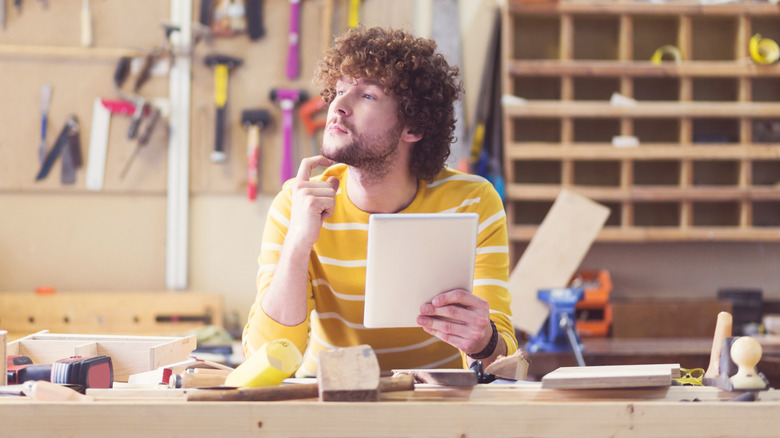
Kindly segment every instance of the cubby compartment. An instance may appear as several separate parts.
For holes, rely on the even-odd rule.
[[[512,225],[540,225],[552,205],[552,202],[544,201],[521,201],[519,202],[513,202],[511,207],[513,215],[513,221]]]
[[[573,17],[573,29],[576,36],[573,41],[573,58],[576,60],[618,60],[619,22],[618,17],[609,15],[583,15]]]
[[[762,227],[780,227],[780,201],[761,201],[752,203],[753,217],[753,226]]]
[[[736,48],[738,21],[737,17],[727,15],[723,16],[717,15],[702,15],[691,18],[692,36],[692,54],[683,54],[684,59],[700,61],[734,61],[737,57],[737,48]]]
[[[738,89],[739,81],[735,78],[696,78],[692,80],[693,96],[693,101],[715,101],[734,102],[738,100]]]
[[[620,135],[620,120],[596,118],[573,119],[573,140],[575,143],[582,142],[595,142],[610,143],[614,136]]]
[[[633,129],[634,135],[639,139],[640,144],[651,143],[679,143],[680,139],[680,123],[679,119],[635,119],[633,123]]]
[[[618,78],[606,77],[575,77],[573,80],[574,96],[574,100],[605,101],[609,101],[613,93],[620,91],[620,82]]]
[[[669,77],[638,77],[633,79],[633,96],[636,100],[657,101],[678,101],[680,93],[680,82],[679,78]]]
[[[780,80],[776,77],[763,77],[759,78],[754,78],[750,79],[751,89],[751,100],[757,102],[775,102],[780,101]]]
[[[633,206],[634,225],[638,227],[676,227],[680,225],[680,205],[675,202],[635,202]]]
[[[754,119],[751,124],[752,132],[752,141],[757,144],[780,143],[780,119]]]
[[[513,59],[540,60],[541,59],[558,59],[560,52],[560,19],[556,16],[534,15],[530,16],[518,15],[514,15],[512,18],[514,30],[512,33],[514,50],[512,54]]]
[[[696,186],[737,186],[739,178],[739,163],[735,161],[693,161],[693,184]]]
[[[609,209],[609,215],[606,220],[605,225],[607,227],[619,227],[622,222],[622,204],[615,202],[598,202],[603,205]]]
[[[674,16],[635,16],[633,19],[633,55],[635,60],[646,61],[650,60],[658,49],[666,45],[677,46],[678,42],[678,37],[679,19]]]
[[[764,38],[769,38],[777,42],[780,42],[780,16],[764,16],[762,17],[753,17],[751,20],[751,36],[755,34],[759,34]]]
[[[575,161],[573,164],[573,182],[576,185],[591,186],[616,187],[620,185],[621,163],[618,161]]]
[[[561,123],[559,119],[525,118],[520,118],[512,120],[512,137],[514,142],[545,142],[558,143],[562,140],[560,134],[561,128]]]
[[[695,202],[692,204],[693,216],[693,226],[739,226],[739,218],[740,206],[738,202],[728,201],[723,202],[719,201]]]
[[[562,166],[560,161],[548,160],[518,160],[513,163],[514,173],[513,183],[522,184],[553,184],[558,185],[562,183],[561,172]]]
[[[752,185],[757,186],[772,186],[777,187],[780,191],[780,160],[767,160],[765,161],[754,161],[752,164]]]
[[[561,79],[557,77],[543,76],[545,77],[533,76],[523,76],[514,79],[514,95],[529,100],[561,100]]]
[[[739,129],[739,120],[735,119],[721,118],[698,118],[692,120],[693,130],[693,143],[705,143],[709,144],[720,143],[736,143],[740,140]]]
[[[633,174],[634,180],[633,182],[635,186],[676,186],[680,184],[680,162],[671,160],[650,160],[648,161],[635,161],[633,164]]]

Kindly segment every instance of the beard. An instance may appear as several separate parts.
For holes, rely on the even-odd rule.
[[[402,126],[394,127],[382,132],[368,134],[356,132],[353,126],[342,120],[342,124],[353,134],[352,141],[342,146],[330,146],[324,139],[322,146],[322,155],[327,158],[360,170],[374,178],[380,178],[386,175],[391,169],[398,151],[398,147],[402,132]]]

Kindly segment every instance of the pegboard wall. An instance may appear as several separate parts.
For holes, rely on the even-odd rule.
[[[17,10],[12,2],[6,2],[5,26],[0,32],[0,77],[7,78],[0,85],[3,103],[0,107],[0,193],[88,192],[85,182],[95,99],[120,99],[114,83],[114,71],[121,56],[132,57],[130,73],[120,89],[126,95],[131,93],[145,56],[164,43],[165,25],[170,18],[170,2],[157,0],[63,0],[43,2],[27,0]],[[247,190],[247,131],[241,122],[241,112],[248,109],[268,110],[272,122],[261,131],[258,192],[272,195],[279,190],[283,147],[281,107],[269,97],[272,89],[298,89],[315,98],[319,92],[311,82],[317,60],[332,36],[348,29],[349,0],[304,0],[300,2],[299,73],[296,78],[286,78],[291,3],[286,0],[262,0],[263,37],[253,40],[243,31],[235,35],[202,37],[193,47],[191,55],[192,71],[190,151],[190,190],[197,194],[232,194]],[[113,194],[164,194],[167,186],[168,132],[165,116],[156,126],[147,144],[139,148],[137,138],[127,139],[132,115],[112,114],[109,125],[103,192]],[[35,181],[40,168],[39,151],[41,140],[41,98],[43,85],[51,85],[52,93],[48,114],[46,149],[50,150],[70,115],[78,118],[83,162],[74,184],[65,185],[60,182],[61,156],[45,179]],[[205,64],[206,57],[218,53],[243,60],[241,65],[229,71],[225,127],[226,162],[216,163],[209,159],[215,144],[216,116],[213,68]],[[412,29],[413,0],[382,1],[362,0],[359,15],[361,24]],[[150,75],[137,94],[166,108],[169,85],[164,55],[154,66]],[[293,163],[314,153],[313,143],[300,120],[296,106]],[[82,46],[82,16],[85,3],[91,12],[92,46]],[[193,0],[193,35],[202,35],[199,25],[201,0]],[[212,0],[215,10],[221,1]],[[234,0],[238,7],[245,2]]]

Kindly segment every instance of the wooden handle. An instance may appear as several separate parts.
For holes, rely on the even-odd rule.
[[[317,398],[319,394],[318,383],[307,383],[255,388],[246,388],[226,390],[198,390],[187,393],[187,401],[278,401]],[[390,392],[410,390],[414,390],[414,377],[409,375],[384,378],[380,379],[380,392]]]
[[[730,337],[732,332],[732,315],[727,312],[721,312],[718,314],[709,364],[704,376],[706,378],[710,378],[715,379],[719,377],[720,369],[720,359],[723,341],[726,338]]]
[[[0,330],[0,359],[2,360],[2,364],[0,366],[0,370],[2,373],[0,376],[0,386],[7,386],[7,331],[3,330]]]

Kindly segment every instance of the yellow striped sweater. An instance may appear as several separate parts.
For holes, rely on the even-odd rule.
[[[289,223],[291,192],[287,186],[274,199],[265,224],[257,278],[257,296],[243,334],[243,347],[247,357],[266,342],[280,338],[290,339],[304,354],[304,361],[296,376],[301,377],[316,376],[318,352],[334,348],[366,344],[374,348],[382,371],[403,368],[456,368],[465,366],[465,356],[454,347],[428,334],[421,328],[368,329],[363,326],[363,313],[367,234],[369,214],[352,205],[346,193],[347,166],[338,163],[313,179],[324,180],[334,175],[342,182],[336,196],[335,212],[324,223],[310,257],[308,291],[309,319],[296,326],[284,326],[265,314],[260,304],[272,278]],[[473,292],[489,302],[491,317],[507,346],[508,354],[514,353],[518,347],[511,322],[510,297],[508,290],[508,252],[506,217],[500,197],[491,185],[481,177],[444,169],[431,184],[420,180],[414,201],[400,213],[472,212],[479,213],[479,230]]]

